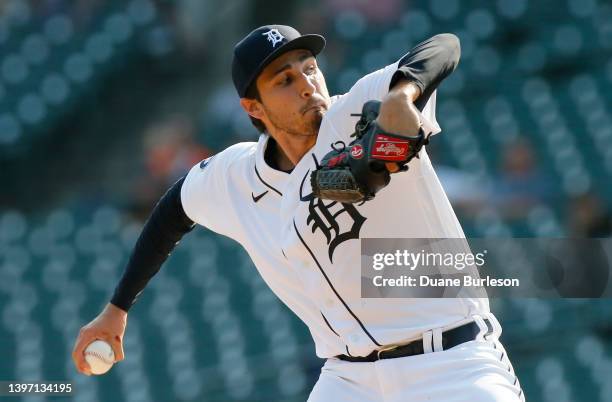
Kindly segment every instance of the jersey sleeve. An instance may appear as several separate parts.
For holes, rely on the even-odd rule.
[[[356,82],[347,93],[333,98],[333,103],[322,124],[329,125],[330,131],[339,139],[343,141],[350,140],[349,136],[354,132],[355,125],[359,117],[351,116],[351,114],[357,114],[361,112],[363,104],[369,100],[382,100],[388,91],[391,79],[399,66],[397,62],[373,72],[363,77]]]
[[[186,215],[193,221],[218,233],[227,234],[235,213],[232,209],[232,204],[228,190],[228,185],[233,164],[245,154],[251,147],[253,143],[241,143],[232,146],[217,154],[193,166],[186,177],[181,190],[181,202]]]
[[[352,86],[348,92],[343,95],[339,96],[333,105],[333,112],[338,118],[333,120],[336,126],[342,121],[347,119],[340,119],[341,116],[348,116],[352,113],[360,113],[364,103],[369,100],[381,100],[388,93],[391,80],[398,67],[398,61],[383,68],[373,72],[361,78]]]
[[[347,94],[335,98],[334,111],[330,117],[330,125],[337,138],[344,140],[354,131],[354,126],[357,118],[349,115],[356,113],[360,113],[362,105],[369,100],[381,100],[393,85],[402,79],[407,79],[415,83],[421,89],[421,94],[414,104],[420,112],[424,131],[428,133],[435,134],[441,131],[435,115],[436,94],[439,84],[454,71],[459,62],[461,51],[459,39],[455,35],[447,33],[436,35],[416,45],[398,61],[379,70],[365,76],[354,85]]]
[[[350,115],[361,112],[363,104],[369,100],[377,100],[381,101],[388,92],[391,80],[398,69],[399,61],[396,62],[365,76],[355,83],[351,89],[345,94],[338,97],[330,110],[328,117],[332,130],[338,138],[344,141],[349,140],[349,136],[354,132],[355,127],[358,117]],[[435,111],[436,101],[436,91],[434,91],[420,113],[425,131],[435,134],[441,131],[440,127],[436,119]]]

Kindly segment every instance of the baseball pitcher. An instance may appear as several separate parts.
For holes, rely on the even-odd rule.
[[[318,356],[327,360],[309,397],[309,402],[340,401],[380,402],[525,401],[521,387],[499,338],[502,331],[485,298],[361,299],[360,294],[360,238],[465,238],[464,233],[429,160],[426,146],[440,130],[435,114],[437,86],[457,67],[460,55],[459,40],[452,34],[439,34],[417,45],[398,61],[363,77],[344,95],[330,96],[316,58],[326,45],[322,35],[303,35],[287,25],[266,25],[253,30],[234,47],[232,77],[242,107],[261,133],[257,142],[238,143],[196,165],[161,198],[146,223],[109,304],[99,316],[82,328],[72,354],[78,371],[90,373],[82,351],[93,339],[104,339],[113,346],[117,360],[123,359],[122,342],[129,309],[181,238],[197,224],[236,240],[244,247],[268,286],[310,329]]]

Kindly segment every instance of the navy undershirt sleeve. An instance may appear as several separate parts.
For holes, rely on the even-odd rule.
[[[183,236],[194,228],[195,224],[185,213],[180,198],[181,189],[185,176],[174,184],[159,201],[154,208],[143,229],[133,249],[127,265],[111,299],[111,303],[127,312],[134,303],[149,281],[158,271]]]
[[[458,64],[461,53],[459,39],[453,34],[446,33],[434,36],[417,45],[399,61],[399,67],[391,79],[390,88],[403,79],[414,82],[421,89],[421,94],[414,104],[421,112],[431,95],[448,75],[453,72]]]

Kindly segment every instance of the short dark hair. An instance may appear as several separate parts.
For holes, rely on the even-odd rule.
[[[261,102],[261,97],[255,81],[248,87],[245,97],[249,99],[253,99]],[[250,120],[257,130],[261,133],[267,132],[265,124],[259,119],[253,117],[249,115]]]

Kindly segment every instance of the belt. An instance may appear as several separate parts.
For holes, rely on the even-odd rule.
[[[423,339],[418,339],[407,344],[387,349],[375,350],[367,356],[355,356],[341,355],[335,356],[340,360],[352,362],[374,362],[378,360],[395,358],[418,355],[424,354]],[[442,343],[443,351],[466,342],[475,340],[480,332],[480,328],[476,322],[471,322],[443,332],[442,335]],[[493,327],[491,323],[488,319],[484,319],[488,330],[485,336],[493,332]]]

